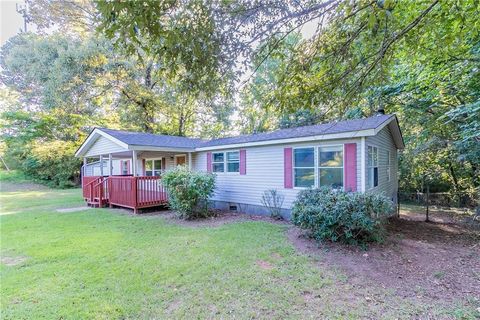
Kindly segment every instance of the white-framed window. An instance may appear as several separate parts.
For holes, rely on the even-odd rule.
[[[390,150],[387,150],[386,153],[386,169],[387,181],[390,182],[391,180],[391,154]]]
[[[368,146],[367,151],[367,178],[368,188],[370,189],[375,187],[378,186],[378,158],[379,160],[378,152],[378,148],[373,146]]]
[[[225,156],[223,152],[215,152],[213,153],[212,154],[212,171],[215,172],[224,172],[225,170],[225,166],[224,164],[225,160]]]
[[[338,189],[343,188],[344,184],[344,178],[343,145],[338,145],[334,146],[322,146],[318,148],[319,152],[318,163],[318,175],[319,179],[318,186],[329,186],[333,188]]]
[[[160,159],[146,159],[145,162],[145,175],[148,176],[160,176],[162,171],[162,160]]]
[[[235,173],[239,173],[240,163],[240,155],[239,151],[230,151],[226,152],[212,152],[212,171],[217,173],[222,172]]]
[[[129,173],[129,161],[127,160],[121,160],[121,175],[128,175]]]
[[[304,188],[313,187],[315,184],[315,147],[306,147],[304,148],[297,148],[293,149],[293,165],[294,183],[294,187]]]
[[[236,151],[232,152],[226,152],[226,160],[227,172],[239,172],[240,164],[240,156],[239,151]]]

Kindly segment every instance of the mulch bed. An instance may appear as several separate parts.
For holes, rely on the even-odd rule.
[[[410,298],[435,301],[452,302],[459,299],[466,301],[471,298],[476,299],[480,303],[480,282],[480,233],[469,226],[446,222],[445,223],[414,221],[404,218],[391,220],[387,228],[388,236],[384,244],[372,244],[366,252],[357,247],[327,242],[319,245],[313,240],[306,237],[302,231],[295,227],[289,228],[287,235],[297,249],[304,253],[318,257],[322,266],[331,266],[338,267],[349,276],[349,281],[356,286],[362,286],[379,285],[386,289],[393,289],[400,298]]]

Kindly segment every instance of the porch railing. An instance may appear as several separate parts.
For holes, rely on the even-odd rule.
[[[84,176],[82,179],[82,187],[83,197],[92,201],[95,197],[99,197],[99,187],[95,188],[94,186],[103,180],[103,177],[97,176]]]
[[[127,176],[112,176],[108,178],[109,203],[112,205],[116,205],[136,209],[150,207],[167,203],[168,199],[167,193],[161,181],[161,177],[151,177],[143,176],[139,177]]]

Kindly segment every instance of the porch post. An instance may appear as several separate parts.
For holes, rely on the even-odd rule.
[[[190,151],[188,154],[188,167],[190,171],[192,168],[192,156]]]
[[[103,178],[104,173],[103,170],[103,155],[100,155],[100,174]]]
[[[109,176],[112,176],[113,174],[112,175],[113,167],[112,154],[109,154]]]
[[[85,172],[87,164],[87,157],[84,157],[83,160],[82,173],[82,177],[85,176]]]
[[[137,154],[136,150],[132,150],[132,172],[133,176],[137,176]]]
[[[83,160],[83,164],[81,172],[81,183],[83,189],[83,182],[85,175],[87,163],[87,157],[84,157]]]

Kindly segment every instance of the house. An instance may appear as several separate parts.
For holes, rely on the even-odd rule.
[[[397,175],[398,168],[397,151],[405,147],[396,115],[379,114],[368,118],[343,121],[278,130],[271,132],[208,140],[201,139],[123,131],[101,128],[94,129],[78,150],[75,155],[84,159],[82,183],[84,198],[91,205],[115,205],[137,209],[168,203],[168,197],[161,183],[162,172],[178,165],[186,165],[193,170],[208,171],[217,174],[216,189],[212,200],[216,208],[260,214],[267,212],[260,201],[264,190],[275,189],[284,196],[283,211],[287,216],[298,192],[303,188],[326,186],[354,191],[382,193],[397,203],[398,180]]]

